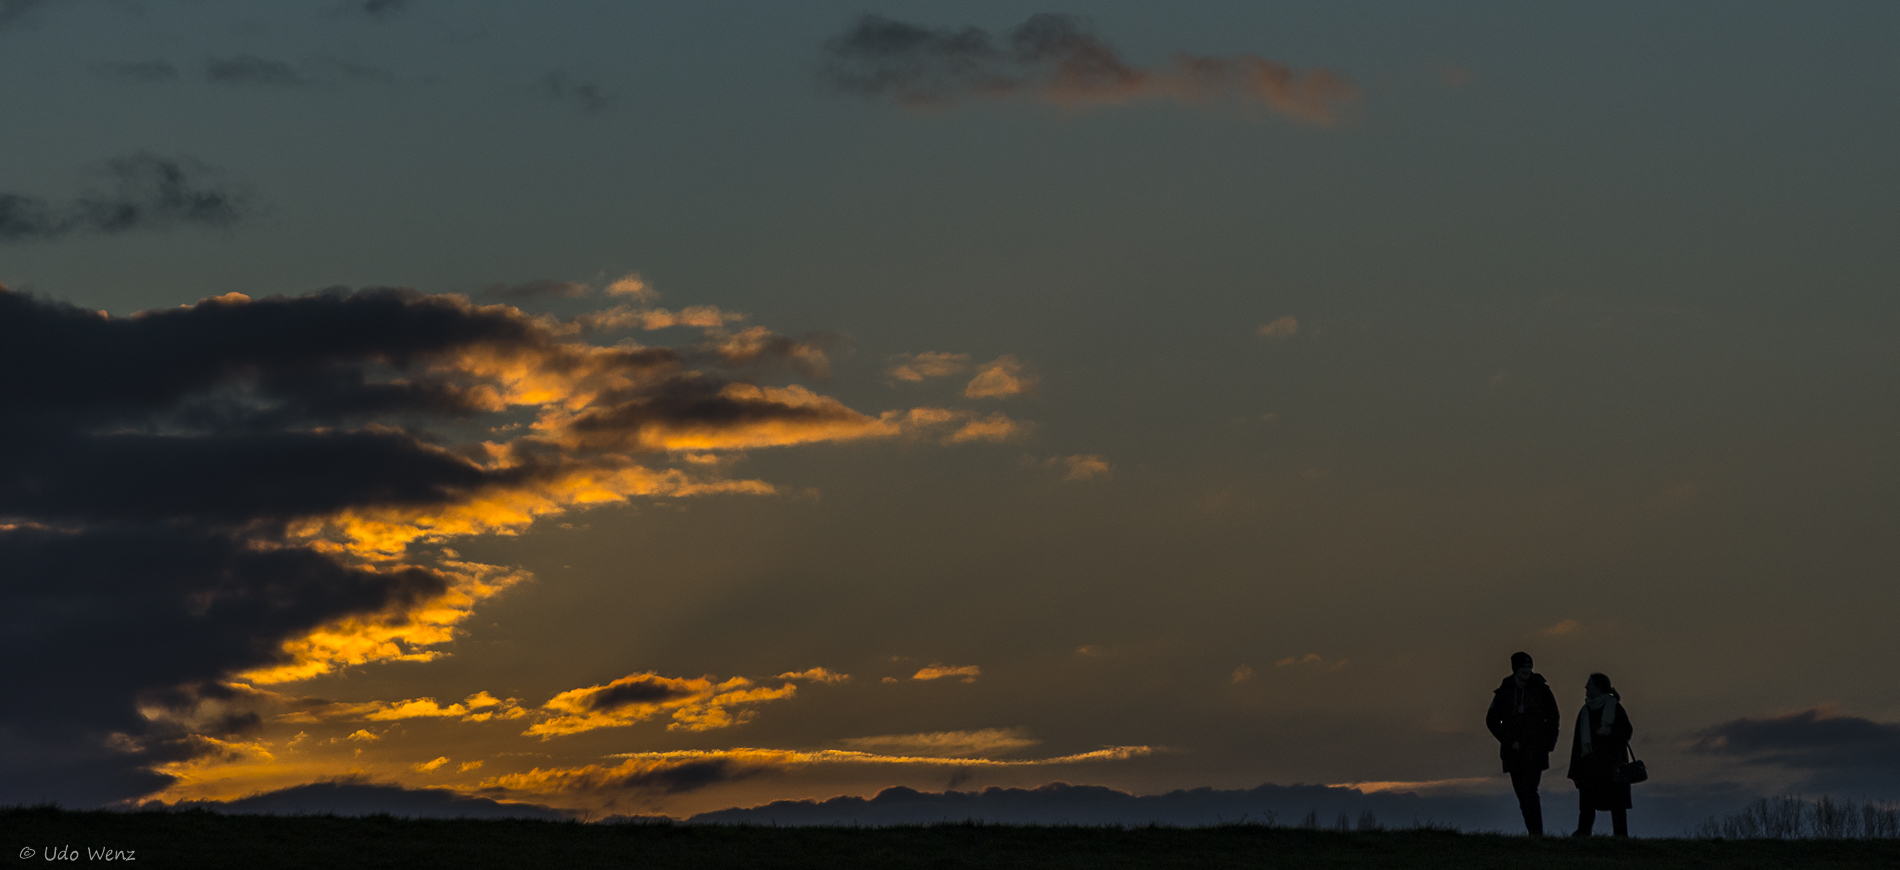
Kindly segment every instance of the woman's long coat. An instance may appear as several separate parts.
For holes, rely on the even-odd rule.
[[[1601,727],[1601,711],[1584,707],[1592,739],[1592,752],[1587,756],[1582,753],[1582,733],[1573,733],[1573,744],[1567,777],[1574,781],[1581,794],[1582,805],[1592,810],[1628,809],[1632,806],[1630,784],[1615,782],[1614,766],[1626,760],[1626,750],[1633,732],[1627,710],[1618,699],[1611,735],[1598,734],[1597,729]]]

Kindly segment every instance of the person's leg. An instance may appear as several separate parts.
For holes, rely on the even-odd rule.
[[[1511,774],[1513,786],[1528,833],[1533,836],[1541,836],[1543,832],[1543,823],[1540,797],[1538,792],[1542,771],[1520,771],[1514,770]]]
[[[1628,837],[1627,809],[1614,809],[1610,811],[1613,824],[1613,832],[1615,836],[1622,837]]]
[[[1591,796],[1587,790],[1579,788],[1579,817],[1578,826],[1573,836],[1581,837],[1590,836],[1594,825],[1594,811],[1592,807]]]

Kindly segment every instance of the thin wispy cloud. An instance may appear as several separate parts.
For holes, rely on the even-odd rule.
[[[973,682],[981,673],[981,668],[975,665],[963,666],[947,666],[939,664],[935,664],[921,669],[912,675],[912,680],[932,680],[957,677],[962,678],[962,682]]]
[[[0,193],[0,243],[38,239],[52,239],[74,234],[113,234],[184,227],[223,228],[239,222],[250,200],[242,187],[222,180],[214,171],[187,157],[163,157],[142,151],[110,160],[101,173],[108,184],[105,189],[58,202],[22,193]]]
[[[483,289],[480,295],[484,298],[508,302],[520,302],[548,298],[574,299],[588,295],[589,287],[583,283],[543,279],[513,284],[493,284]]]
[[[481,781],[474,789],[484,793],[507,793],[531,796],[598,793],[681,794],[764,775],[838,767],[877,766],[925,768],[1015,768],[1086,764],[1123,760],[1152,755],[1153,746],[1116,746],[1094,751],[1046,758],[1012,760],[987,758],[889,754],[850,750],[799,750],[756,748],[625,753],[613,757],[625,759],[615,766],[593,764],[577,767],[542,769],[498,776]]]
[[[981,441],[992,442],[1009,441],[1022,435],[1025,429],[1024,425],[1001,413],[993,413],[985,417],[970,419],[944,439],[946,444],[957,444]]]
[[[287,62],[240,54],[231,56],[211,58],[205,63],[204,76],[207,82],[225,85],[256,85],[272,87],[298,87],[315,83]]]
[[[1079,454],[1067,456],[1056,456],[1043,461],[1042,465],[1064,470],[1063,479],[1067,481],[1084,481],[1112,476],[1113,470],[1111,465],[1101,454]]]
[[[984,757],[1015,752],[1037,745],[1043,741],[1027,737],[1022,728],[937,732],[850,738],[839,741],[842,746],[857,751],[912,756],[965,758],[970,757]]]
[[[1331,661],[1325,659],[1317,653],[1310,653],[1300,656],[1291,656],[1283,658],[1275,662],[1275,668],[1310,668],[1328,672],[1341,670],[1347,666],[1348,660],[1343,659]]]
[[[1579,620],[1573,619],[1566,619],[1539,631],[1543,635],[1551,637],[1562,637],[1573,636],[1582,630],[1583,626]]]
[[[896,381],[915,383],[931,378],[944,377],[962,373],[970,368],[971,358],[969,354],[942,352],[921,352],[921,353],[897,355],[891,359],[887,371],[888,376]]]
[[[549,73],[539,81],[538,90],[551,101],[574,106],[586,113],[600,112],[610,107],[613,102],[597,82],[577,77],[565,71],[555,71]]]
[[[838,92],[888,99],[913,108],[946,108],[971,100],[1029,96],[1058,106],[1079,107],[1125,103],[1138,100],[1167,100],[1196,104],[1222,99],[1261,106],[1293,119],[1319,125],[1337,124],[1344,108],[1360,99],[1360,89],[1345,77],[1324,68],[1298,72],[1287,65],[1250,54],[1224,58],[1177,53],[1164,63],[1146,67],[1126,60],[1115,48],[1091,31],[1085,18],[1040,12],[1000,38],[974,26],[957,29],[917,25],[868,14],[827,44],[821,75]]]
[[[204,65],[205,82],[221,86],[293,89],[316,86],[333,86],[352,81],[365,81],[385,85],[395,84],[395,74],[387,69],[324,56],[310,58],[296,64],[245,54],[210,58]]]
[[[180,71],[167,60],[148,60],[144,61],[96,64],[91,68],[94,73],[102,76],[135,82],[156,82],[176,80],[180,78]]]
[[[979,367],[975,376],[965,387],[963,394],[966,398],[997,398],[1020,395],[1030,391],[1037,382],[1036,378],[1025,373],[1025,367],[1015,356],[1006,354]]]
[[[1300,325],[1296,318],[1289,316],[1281,316],[1257,328],[1257,334],[1265,338],[1278,339],[1290,337],[1299,331]]]

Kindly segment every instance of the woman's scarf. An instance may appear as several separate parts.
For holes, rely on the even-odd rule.
[[[1592,699],[1588,699],[1579,711],[1577,732],[1581,737],[1581,754],[1587,756],[1592,752],[1592,730],[1589,719],[1589,711],[1593,709],[1601,711],[1598,727],[1612,726],[1615,721],[1617,706],[1617,696],[1611,693],[1603,693]]]

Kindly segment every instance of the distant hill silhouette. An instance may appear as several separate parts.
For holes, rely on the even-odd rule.
[[[979,791],[922,792],[904,787],[888,787],[870,799],[852,796],[774,802],[751,808],[735,808],[694,815],[689,823],[739,823],[793,825],[890,825],[972,820],[1004,824],[1146,825],[1152,823],[1189,826],[1245,821],[1297,826],[1313,815],[1319,827],[1334,828],[1343,814],[1354,828],[1369,810],[1384,827],[1407,827],[1417,824],[1451,825],[1467,829],[1502,829],[1515,820],[1515,804],[1509,795],[1422,796],[1408,792],[1362,792],[1356,789],[1318,785],[1266,785],[1243,790],[1192,789],[1153,795],[1136,795],[1102,786],[1055,783],[1026,789],[993,787]]]
[[[230,801],[184,801],[172,805],[172,809],[204,809],[227,814],[306,815],[330,814],[355,816],[385,813],[393,816],[416,818],[463,818],[486,819],[515,818],[561,820],[571,818],[572,814],[537,804],[499,802],[491,799],[467,796],[443,789],[409,789],[401,786],[342,780],[301,785]]]

